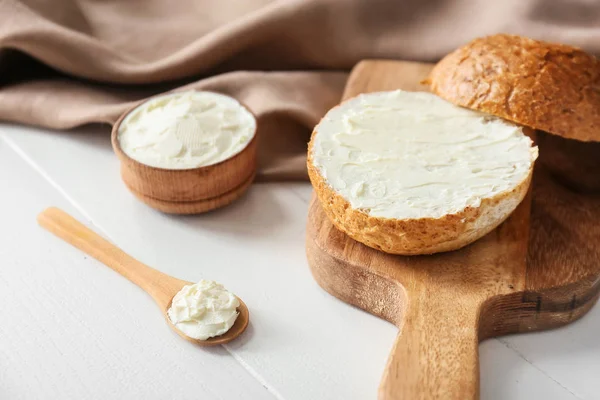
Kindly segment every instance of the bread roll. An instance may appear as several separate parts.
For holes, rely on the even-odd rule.
[[[565,45],[548,43],[518,36],[499,34],[474,40],[444,57],[433,69],[429,78],[432,92],[454,104],[501,117],[535,129],[582,141],[600,141],[600,62],[594,57],[577,48]]]
[[[482,237],[503,222],[523,199],[529,186],[537,149],[519,126],[507,121],[455,106],[430,93],[394,91],[359,95],[330,110],[315,128],[309,144],[308,159],[309,176],[324,210],[335,226],[353,238],[371,247],[393,254],[427,254],[458,249]]]

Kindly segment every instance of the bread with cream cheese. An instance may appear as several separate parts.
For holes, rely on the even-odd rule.
[[[307,165],[310,178],[323,209],[335,226],[356,240],[384,252],[403,255],[426,254],[454,250],[469,244],[491,231],[509,216],[526,195],[530,182],[537,149],[519,126],[504,120],[455,106],[430,93],[394,91],[359,95],[330,110],[315,128],[309,144]]]

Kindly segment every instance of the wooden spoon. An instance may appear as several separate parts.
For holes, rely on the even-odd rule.
[[[174,278],[152,268],[136,260],[91,230],[63,211],[54,207],[50,207],[39,214],[37,220],[42,227],[106,265],[122,275],[148,293],[158,305],[170,327],[185,339],[201,346],[210,346],[228,343],[240,335],[247,327],[249,320],[249,312],[244,302],[238,298],[240,305],[237,309],[239,314],[233,326],[225,334],[205,340],[199,340],[187,336],[172,324],[167,314],[173,298],[184,286],[192,283]]]

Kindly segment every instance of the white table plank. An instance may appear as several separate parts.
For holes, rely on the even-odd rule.
[[[248,334],[228,347],[238,360],[277,397],[288,399],[372,399],[397,330],[387,323],[335,300],[318,288],[310,276],[304,254],[304,231],[310,188],[308,184],[255,185],[247,196],[226,209],[200,216],[176,217],[162,215],[142,205],[125,189],[118,176],[118,163],[111,150],[107,129],[86,129],[68,133],[40,131],[36,129],[4,126],[0,128],[23,155],[115,242],[140,260],[180,278],[194,280],[204,277],[220,281],[244,298],[251,310],[251,324]],[[563,388],[561,371],[542,370],[526,361],[528,348],[518,352],[495,340],[482,344],[482,399],[577,398],[570,393],[591,393],[595,387],[589,381],[600,373],[599,367],[578,371],[582,376],[577,390]],[[125,281],[118,289],[119,295],[136,291]],[[152,377],[160,368],[160,364],[150,364],[147,372]],[[127,333],[133,329],[122,321],[119,328]],[[578,324],[568,328],[579,335],[582,327]],[[99,287],[106,285],[106,281],[97,281]],[[148,311],[154,306],[147,303]]]
[[[517,353],[508,349],[500,340],[492,339],[483,342],[480,346],[481,394],[481,400],[514,400],[518,399],[529,400],[573,400],[580,399],[561,384],[541,371],[537,366],[526,361]]]
[[[546,375],[554,377],[566,388],[581,399],[600,399],[600,305],[596,305],[589,313],[580,320],[571,325],[552,331],[541,332],[533,334],[509,336],[501,339],[506,344],[524,357]]]
[[[0,326],[0,399],[115,399],[120,398],[177,399],[275,399],[274,395],[259,383],[222,347],[206,351],[183,341],[168,328],[151,298],[112,271],[38,227],[35,219],[37,213],[52,204],[60,207],[85,222],[85,218],[5,144],[0,136],[0,180],[3,190],[0,200],[0,297],[2,322]]]

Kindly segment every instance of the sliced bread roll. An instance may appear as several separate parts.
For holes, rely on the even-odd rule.
[[[433,69],[429,78],[432,92],[454,104],[498,116],[532,128],[580,141],[600,141],[600,61],[592,55],[572,46],[544,42],[514,35],[498,34],[474,40],[444,57]]]
[[[529,186],[537,149],[519,126],[501,119],[455,106],[430,93],[394,91],[359,95],[330,110],[316,127],[309,142],[308,159],[309,176],[325,212],[336,227],[358,241],[385,252],[404,255],[427,254],[458,249],[482,237],[503,222],[523,199]]]

